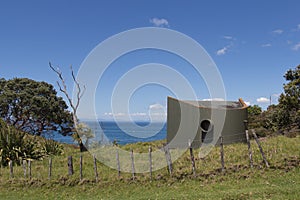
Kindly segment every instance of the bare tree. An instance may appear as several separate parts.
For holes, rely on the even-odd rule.
[[[80,84],[78,80],[76,79],[72,66],[70,66],[72,79],[76,87],[76,99],[77,100],[73,101],[67,90],[67,86],[65,82],[65,80],[59,68],[57,68],[55,69],[52,65],[50,61],[49,64],[49,65],[52,70],[56,73],[59,79],[59,81],[57,81],[57,86],[58,84],[59,89],[66,97],[71,107],[73,112],[72,113],[74,126],[75,128],[75,132],[73,136],[74,139],[78,142],[80,147],[80,151],[86,151],[86,149],[84,146],[80,137],[80,135],[77,130],[80,128],[79,121],[77,116],[77,112],[80,102],[81,99],[86,89],[84,85],[82,87]]]

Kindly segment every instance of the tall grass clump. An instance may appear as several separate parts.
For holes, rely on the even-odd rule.
[[[23,160],[39,160],[48,155],[56,155],[61,154],[63,150],[61,145],[54,141],[50,141],[34,136],[32,136],[13,127],[8,125],[2,120],[0,120],[0,165],[4,166],[8,166],[9,161],[13,161],[14,164],[20,165]]]

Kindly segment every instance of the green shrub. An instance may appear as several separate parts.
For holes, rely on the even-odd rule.
[[[42,149],[45,154],[48,155],[61,155],[63,152],[63,146],[59,143],[51,139],[43,139],[42,145]]]
[[[37,159],[41,159],[44,155],[44,154],[37,146],[39,143],[36,137],[29,136],[25,133],[16,129],[15,128],[8,125],[0,119],[0,157],[1,165],[6,166],[7,166],[9,161],[11,160],[16,164],[21,164],[21,160]]]

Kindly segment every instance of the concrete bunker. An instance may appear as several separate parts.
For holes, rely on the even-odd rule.
[[[188,142],[191,141],[194,148],[200,147],[204,143],[218,145],[219,143],[219,136],[222,136],[224,144],[228,144],[242,142],[246,142],[245,129],[244,121],[248,119],[247,112],[247,106],[242,99],[235,101],[197,101],[179,100],[168,96],[167,121],[167,142],[170,148],[184,148],[188,147]],[[219,115],[223,115],[223,118],[218,118]],[[216,116],[218,117],[212,117],[212,115]]]

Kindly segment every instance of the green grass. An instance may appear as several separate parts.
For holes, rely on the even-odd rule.
[[[79,179],[79,160],[80,154],[77,149],[67,146],[65,146],[65,155],[53,157],[53,175],[51,180],[48,180],[48,159],[41,161],[34,161],[32,164],[32,179],[24,178],[22,167],[14,167],[15,178],[9,178],[9,172],[8,168],[4,168],[0,169],[0,199],[299,199],[300,191],[300,137],[290,138],[281,136],[264,139],[261,142],[267,158],[270,163],[270,168],[265,167],[262,161],[261,155],[255,142],[251,141],[253,153],[254,168],[249,167],[247,144],[240,144],[228,145],[224,147],[225,153],[225,162],[226,170],[223,174],[220,170],[220,163],[219,148],[214,148],[210,154],[203,159],[198,158],[199,150],[195,150],[197,176],[193,178],[188,151],[174,163],[174,172],[171,178],[166,168],[153,172],[153,180],[151,181],[148,173],[141,174],[137,174],[135,180],[132,180],[130,173],[122,173],[119,179],[117,175],[117,171],[98,163],[99,182],[95,182],[92,156],[87,152],[83,153],[83,174],[84,178],[81,182]],[[151,143],[140,143],[123,146],[122,148],[128,150],[132,149],[136,152],[147,152],[150,144],[154,150],[160,148],[164,141],[158,141]],[[67,156],[73,155],[75,174],[69,178],[67,168]]]

